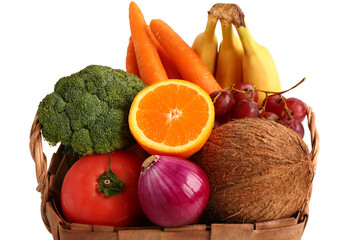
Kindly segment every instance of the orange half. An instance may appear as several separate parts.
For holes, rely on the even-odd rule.
[[[131,133],[139,144],[150,154],[169,155],[177,156],[185,158],[189,157],[201,149],[209,137],[213,128],[214,118],[214,107],[210,96],[201,88],[197,85],[187,81],[174,79],[172,80],[161,81],[147,87],[138,93],[131,106],[129,114],[129,125]]]

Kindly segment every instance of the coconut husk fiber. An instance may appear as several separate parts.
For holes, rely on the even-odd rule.
[[[213,222],[242,223],[251,223],[279,219],[293,216],[305,206],[305,201],[310,191],[314,173],[314,167],[311,160],[311,156],[307,146],[297,133],[286,127],[274,121],[263,119],[246,118],[229,122],[219,127],[215,128],[206,144],[197,154],[192,157],[192,161],[201,167],[208,176],[211,187],[210,199],[206,211],[207,218]]]

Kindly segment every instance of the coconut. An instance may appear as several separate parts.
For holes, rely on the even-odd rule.
[[[314,172],[308,147],[298,134],[292,130],[274,121],[255,118],[247,118],[229,122],[213,130],[209,139],[201,150],[190,159],[201,167],[208,176],[211,188],[210,199],[206,211],[207,216],[211,222],[245,223],[252,223],[291,217],[304,207],[312,182]]]

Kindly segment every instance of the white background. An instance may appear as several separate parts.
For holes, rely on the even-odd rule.
[[[128,0],[79,1],[15,0],[0,2],[0,61],[1,131],[1,202],[0,207],[2,236],[7,236],[11,239],[52,239],[40,217],[40,195],[36,190],[35,166],[29,151],[29,132],[39,102],[45,95],[53,90],[54,83],[61,77],[72,74],[91,64],[99,64],[124,69],[127,43],[130,35],[128,16]],[[299,97],[314,109],[317,119],[316,125],[321,138],[318,162],[310,208],[310,218],[302,239],[340,239],[344,236],[346,209],[346,169],[347,165],[346,148],[346,78],[346,25],[347,19],[342,1],[273,1],[236,1],[245,12],[247,24],[255,40],[270,50],[276,62],[284,89],[291,87],[304,77],[308,78],[301,86],[285,95]],[[148,23],[151,19],[159,18],[167,22],[190,45],[198,33],[204,30],[207,17],[207,10],[217,1],[172,1],[136,0],[142,10]],[[45,144],[44,150],[49,160],[54,149]],[[305,142],[310,145],[309,135],[306,130]],[[220,40],[220,25],[217,31]]]

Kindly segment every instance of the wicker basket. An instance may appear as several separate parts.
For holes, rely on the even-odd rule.
[[[59,200],[61,186],[65,175],[72,165],[77,159],[71,155],[64,155],[62,152],[63,148],[61,145],[58,150],[52,157],[49,168],[47,170],[47,160],[42,147],[41,125],[39,124],[37,114],[36,115],[30,133],[30,148],[31,154],[36,166],[36,173],[38,184],[37,191],[41,192],[41,213],[44,224],[55,240],[90,239],[96,240],[101,239],[105,240],[112,239],[127,240],[148,239],[152,240],[187,239],[211,239],[216,240],[231,239],[254,240],[300,240],[306,225],[308,218],[308,207],[312,190],[312,183],[305,203],[295,216],[291,218],[277,220],[252,224],[225,224],[213,223],[209,225],[201,224],[189,225],[181,227],[171,228],[163,228],[158,226],[140,227],[118,228],[110,226],[104,226],[70,223],[62,218]],[[319,148],[319,137],[315,124],[315,116],[310,107],[307,108],[308,127],[310,131],[311,143],[312,147],[311,154],[313,169],[316,170],[317,159]]]

